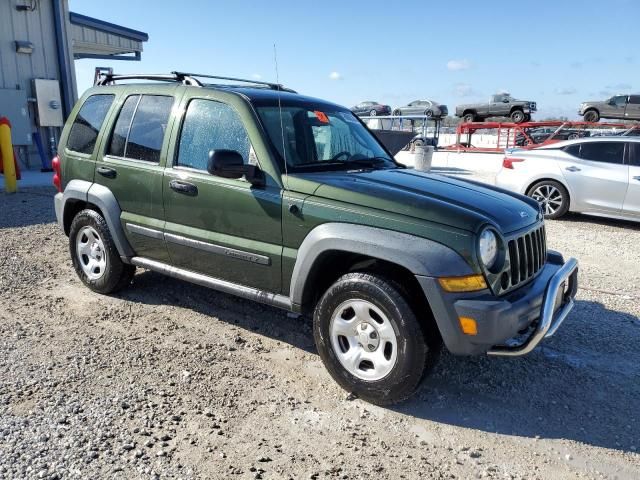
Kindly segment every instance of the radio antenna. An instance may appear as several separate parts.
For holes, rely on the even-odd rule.
[[[281,89],[279,79],[279,75],[277,57],[277,52],[276,45],[274,42],[273,46],[274,54],[274,61],[276,77],[276,82],[279,86],[277,90],[280,125],[281,130],[282,148],[284,162],[285,180],[283,183],[285,190],[289,190],[289,184],[287,158],[286,146],[285,139],[283,121],[281,101]]]

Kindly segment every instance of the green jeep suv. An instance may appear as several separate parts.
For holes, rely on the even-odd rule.
[[[409,397],[436,362],[442,345],[454,354],[524,355],[557,329],[572,308],[577,286],[577,262],[547,250],[543,217],[535,200],[486,185],[417,171],[402,166],[351,111],[332,103],[304,96],[276,84],[174,72],[169,75],[106,75],[78,101],[60,137],[59,156],[54,159],[55,211],[60,225],[69,238],[71,260],[80,278],[89,289],[106,295],[130,284],[136,266],[302,314],[312,315],[316,347],[330,374],[343,388],[372,403],[389,404]]]

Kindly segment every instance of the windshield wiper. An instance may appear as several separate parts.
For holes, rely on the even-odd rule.
[[[392,160],[386,157],[371,157],[369,158],[365,158],[351,159],[344,162],[343,163],[348,166],[365,167],[363,168],[370,167],[379,167],[379,166],[391,164],[390,168],[396,168],[398,165]]]

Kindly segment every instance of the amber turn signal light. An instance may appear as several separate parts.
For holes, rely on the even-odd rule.
[[[481,290],[487,288],[487,286],[483,275],[479,274],[474,275],[455,277],[445,277],[439,278],[439,283],[444,290],[450,292],[467,292]]]

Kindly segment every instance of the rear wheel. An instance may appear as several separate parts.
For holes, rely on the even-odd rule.
[[[314,335],[319,354],[329,372],[336,382],[346,390],[371,403],[382,405],[395,403],[406,399],[416,390],[425,374],[437,361],[441,340],[428,337],[424,326],[418,319],[409,304],[408,297],[401,288],[381,276],[364,273],[350,273],[339,278],[325,293],[316,307],[314,315]]]
[[[590,109],[585,112],[583,117],[585,122],[598,122],[600,118],[599,113],[598,111],[594,109]]]
[[[557,219],[564,215],[569,210],[569,196],[568,192],[564,186],[558,182],[550,180],[544,180],[533,185],[526,194],[539,202],[542,206],[542,210],[545,218],[552,219]]]
[[[370,112],[370,116],[375,116],[377,115],[377,111],[374,109],[373,108]]]
[[[402,114],[401,110],[397,109],[398,110],[394,110],[392,114],[394,116],[401,116]]]
[[[69,237],[71,258],[77,274],[84,284],[92,290],[99,293],[106,294],[122,289],[130,283],[135,272],[135,266],[129,265],[122,262],[114,243],[105,220],[100,213],[93,210],[82,210],[74,219],[71,225]]]
[[[425,116],[429,118],[433,117],[433,111],[429,109],[424,112]]]

